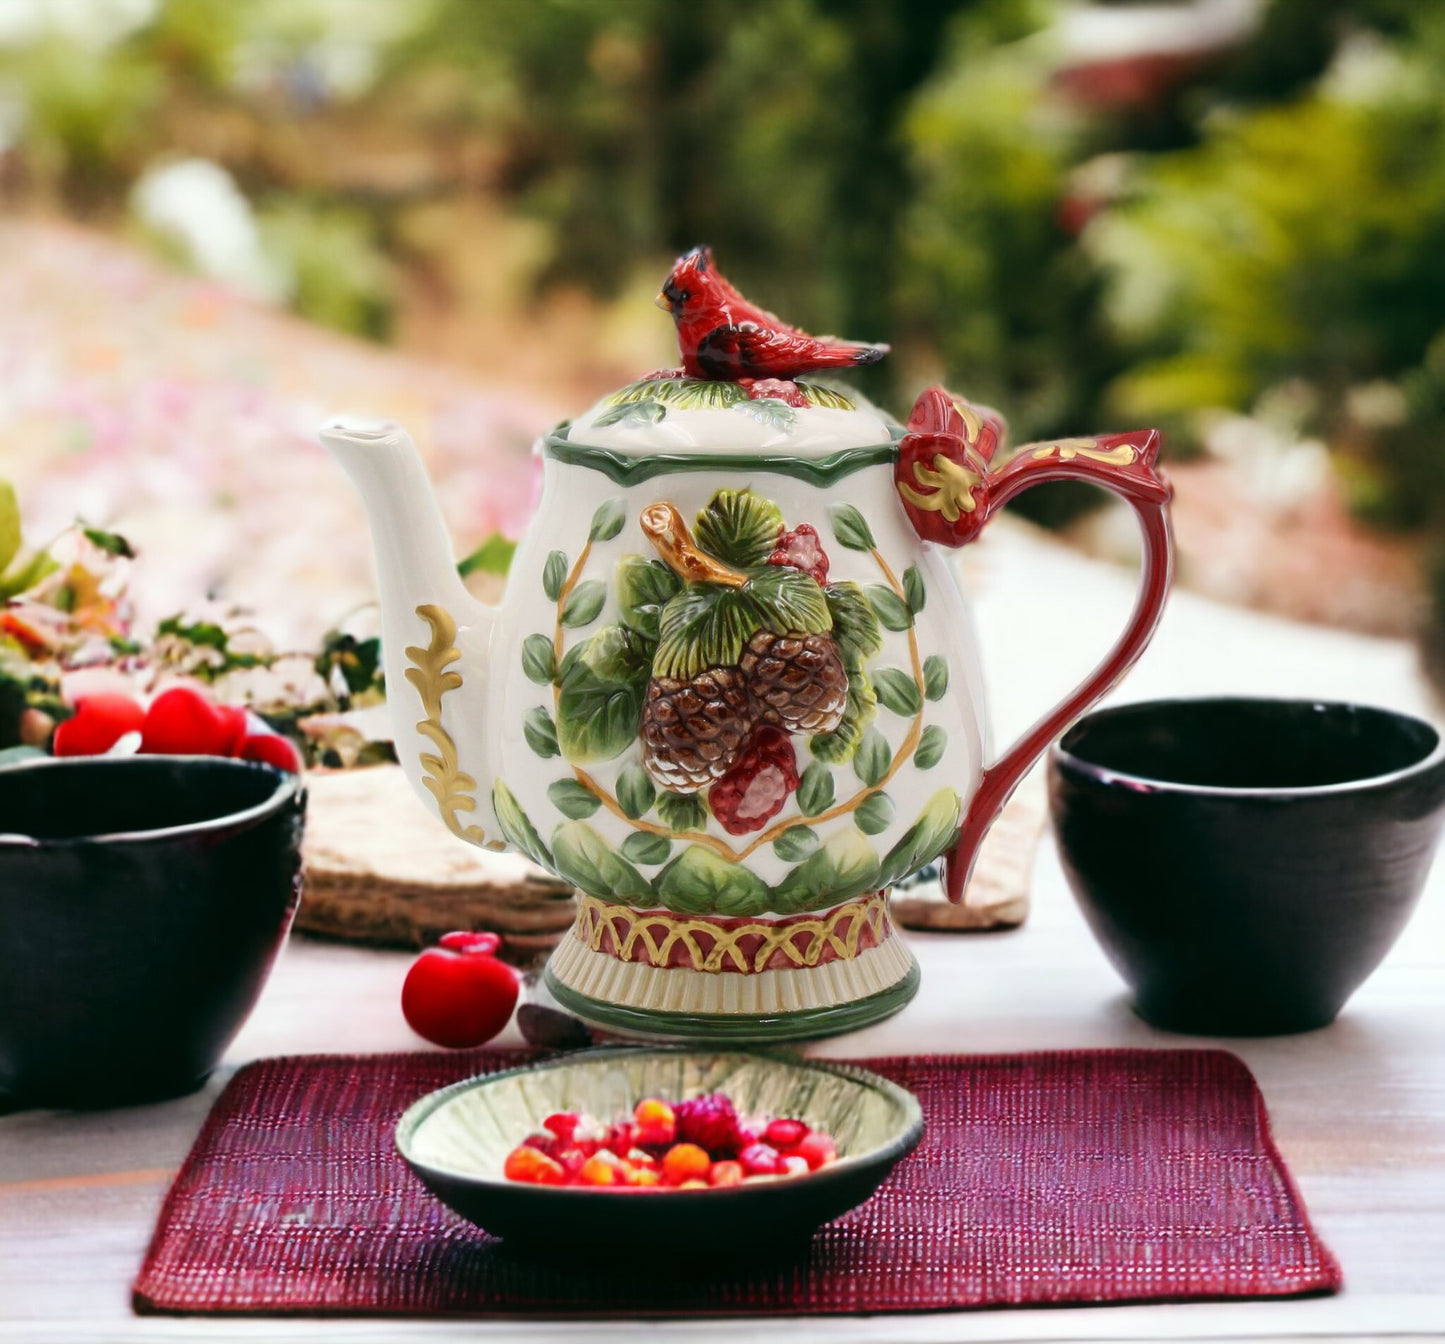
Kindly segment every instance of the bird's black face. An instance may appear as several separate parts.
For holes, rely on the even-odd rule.
[[[658,305],[674,315],[682,314],[693,293],[675,273],[664,282],[657,301]]]
[[[703,287],[697,278],[708,269],[711,253],[704,247],[698,247],[686,254],[678,263],[663,285],[656,301],[657,305],[675,316],[679,316],[685,312],[690,301],[701,293]]]

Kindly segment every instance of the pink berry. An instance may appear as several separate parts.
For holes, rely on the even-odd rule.
[[[809,1131],[807,1126],[799,1120],[781,1118],[772,1120],[764,1132],[763,1138],[769,1144],[779,1149],[790,1148],[799,1142]]]
[[[782,1174],[791,1176],[807,1174],[811,1169],[806,1158],[797,1155],[782,1158]]]
[[[680,1102],[674,1108],[677,1141],[692,1143],[707,1150],[712,1156],[731,1157],[736,1153],[738,1143],[738,1120],[731,1100],[723,1094],[710,1094]]]
[[[766,1143],[759,1142],[747,1146],[737,1156],[748,1175],[769,1175],[778,1174],[781,1169],[781,1160],[777,1151]]]
[[[814,1170],[836,1159],[837,1155],[836,1145],[829,1135],[819,1132],[811,1132],[796,1145],[796,1154],[807,1160],[810,1169]]]
[[[544,1119],[543,1124],[545,1128],[560,1139],[571,1141],[582,1118],[578,1113],[564,1112],[551,1114]]]

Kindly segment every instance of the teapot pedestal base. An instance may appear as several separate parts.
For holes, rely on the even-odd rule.
[[[826,931],[847,933],[852,925],[868,926],[868,938],[860,948],[857,928],[837,941],[845,954],[810,965],[772,961],[770,969],[725,969],[714,941],[700,940],[714,952],[696,968],[655,958],[654,964],[618,957],[614,936],[619,918],[631,934],[622,943],[637,953],[639,923],[655,941],[677,933],[676,921],[664,913],[631,912],[584,896],[577,923],[552,955],[545,972],[546,987],[561,1006],[587,1022],[610,1031],[656,1039],[703,1040],[714,1043],[760,1043],[813,1039],[858,1029],[895,1014],[913,998],[920,982],[917,962],[888,919],[884,892],[804,921],[784,921],[773,927],[800,938],[794,947],[806,947]],[[731,935],[754,936],[760,925],[734,919]],[[685,932],[696,934],[700,921],[687,921]],[[805,927],[811,930],[805,943],[800,934]]]

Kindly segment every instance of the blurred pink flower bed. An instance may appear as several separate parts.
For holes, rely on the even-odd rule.
[[[517,538],[534,507],[538,476],[529,445],[560,416],[555,408],[479,384],[458,371],[430,366],[314,328],[213,284],[179,275],[136,250],[70,226],[6,220],[0,226],[0,475],[16,485],[30,542],[40,545],[77,519],[124,533],[140,554],[130,583],[140,625],[217,601],[247,608],[277,647],[315,647],[321,634],[374,595],[367,524],[349,485],[315,440],[318,424],[338,413],[397,419],[410,429],[427,460],[460,554],[494,531]]]

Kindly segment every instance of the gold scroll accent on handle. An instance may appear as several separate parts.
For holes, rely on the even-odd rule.
[[[428,647],[409,646],[405,650],[406,659],[413,664],[404,674],[419,693],[427,717],[416,724],[416,730],[434,744],[438,754],[422,753],[419,758],[424,775],[423,783],[436,800],[442,820],[453,834],[469,842],[495,851],[505,848],[504,842],[487,840],[483,828],[473,823],[464,826],[457,814],[476,811],[475,779],[460,769],[456,744],[441,722],[442,700],[445,694],[460,687],[464,680],[459,672],[445,670],[461,656],[455,645],[456,623],[449,613],[436,603],[417,606],[416,612],[432,629]]]
[[[1042,459],[1056,455],[1064,462],[1075,457],[1082,457],[1109,465],[1126,466],[1133,464],[1137,456],[1137,449],[1127,444],[1120,444],[1109,450],[1102,450],[1097,447],[1097,440],[1090,438],[1074,438],[1057,441],[1032,449],[1034,459]]]
[[[673,950],[681,944],[690,969],[710,973],[729,971],[753,974],[763,971],[774,953],[781,950],[794,967],[818,966],[824,949],[830,946],[840,961],[857,958],[864,927],[872,929],[876,943],[882,943],[892,931],[885,895],[876,893],[840,906],[815,919],[745,922],[731,929],[705,918],[680,918],[667,913],[638,911],[582,893],[574,934],[593,951],[601,951],[605,935],[610,931],[618,959],[630,962],[639,942],[643,949],[642,964],[670,969]],[[740,940],[761,935],[762,942],[751,952],[744,951]],[[707,945],[698,942],[698,934],[706,935]],[[843,935],[838,930],[846,921],[849,927]],[[801,945],[795,940],[801,935],[808,935]]]

